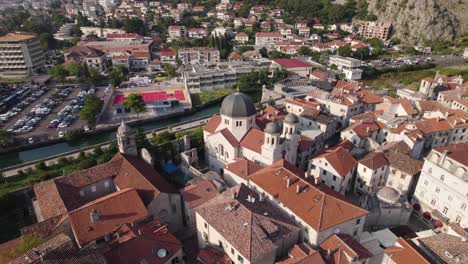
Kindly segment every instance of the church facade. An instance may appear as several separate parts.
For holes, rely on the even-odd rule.
[[[242,93],[235,93],[226,97],[222,103],[219,115],[214,115],[209,121],[204,128],[205,153],[211,169],[223,176],[224,169],[227,165],[240,159],[246,159],[256,163],[262,166],[267,166],[280,159],[284,159],[293,164],[297,164],[297,158],[299,146],[301,138],[297,131],[297,127],[299,123],[298,118],[295,114],[291,113],[287,114],[283,120],[272,120],[262,127],[259,123],[258,116],[252,99],[248,96]]]

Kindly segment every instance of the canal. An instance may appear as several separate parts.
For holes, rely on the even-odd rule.
[[[86,147],[109,141],[116,139],[115,131],[110,131],[97,134],[83,139],[77,142],[69,143],[71,142],[63,142],[27,150],[0,155],[0,168],[8,167],[31,161],[42,159],[80,149]],[[206,116],[210,116],[219,112],[220,103],[212,106],[207,107],[192,114],[160,120],[139,125],[138,127],[142,128],[146,131],[150,131],[156,129],[166,128],[175,124],[188,121]]]

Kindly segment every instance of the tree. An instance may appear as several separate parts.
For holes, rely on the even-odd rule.
[[[337,53],[338,51],[338,55],[342,56],[347,57],[351,56],[352,52],[351,47],[348,45],[344,46],[342,46],[338,48]]]
[[[80,63],[72,61],[68,63],[64,66],[66,71],[67,71],[69,75],[74,76],[78,78],[83,76],[83,67]]]
[[[264,47],[262,47],[259,51],[262,57],[268,57],[268,50]]]
[[[136,114],[137,112],[137,119],[139,114],[145,110],[145,103],[141,95],[136,93],[130,93],[126,98],[124,105],[125,108],[133,110]]]
[[[367,59],[370,55],[370,51],[368,47],[364,47],[357,49],[354,53],[353,51],[352,57],[362,60],[363,60]]]
[[[305,46],[301,46],[298,50],[298,55],[303,56],[310,56],[312,52],[312,51],[309,47]]]
[[[3,129],[0,129],[0,145],[2,146],[6,146],[12,142],[13,137],[11,133]]]
[[[368,42],[372,48],[372,54],[374,55],[378,55],[383,53],[384,51],[384,44],[382,40],[377,38],[372,38],[368,40]]]
[[[63,83],[68,75],[68,73],[67,71],[62,64],[58,64],[60,65],[55,65],[47,72],[57,81]]]
[[[141,35],[145,35],[145,27],[144,22],[140,19],[136,17],[132,17],[124,21],[123,29],[128,33],[137,33]]]
[[[56,40],[55,39],[51,33],[45,32],[47,33],[41,33],[40,36],[40,43],[42,48],[46,50],[48,50],[55,49],[57,44]]]
[[[169,78],[171,78],[175,76],[176,76],[176,67],[175,69],[174,65],[166,63],[165,65],[164,63],[164,70]]]
[[[111,85],[115,87],[119,86],[125,79],[128,73],[128,70],[122,65],[117,65],[117,66],[112,68],[109,73],[108,75],[110,82]]]
[[[95,95],[93,94],[87,96],[85,103],[83,107],[80,112],[80,119],[84,121],[88,124],[88,126],[92,127],[95,125],[96,121],[96,117],[100,112],[103,106],[103,101]]]
[[[173,140],[175,139],[175,135],[166,130],[165,130],[161,132],[156,134],[154,131],[152,134],[152,140],[155,145],[159,145],[168,143]]]

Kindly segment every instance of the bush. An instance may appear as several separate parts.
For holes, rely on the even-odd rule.
[[[91,159],[86,159],[80,162],[78,167],[79,167],[80,170],[88,169],[89,168],[97,165],[97,163],[95,159],[93,159],[89,158]]]
[[[40,162],[36,164],[35,165],[35,169],[38,170],[46,170],[47,168],[47,164],[46,166],[45,162]]]
[[[81,129],[75,129],[73,130],[69,130],[65,132],[64,137],[66,141],[76,141],[82,138],[84,131]]]

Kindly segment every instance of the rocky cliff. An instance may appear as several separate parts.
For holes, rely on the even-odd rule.
[[[467,28],[466,25],[467,13],[465,0],[368,0],[368,12],[377,15],[379,21],[383,20],[392,22],[394,29],[393,37],[399,38],[403,42],[417,44],[425,40],[432,40],[436,39],[447,40],[452,40],[459,34]]]

